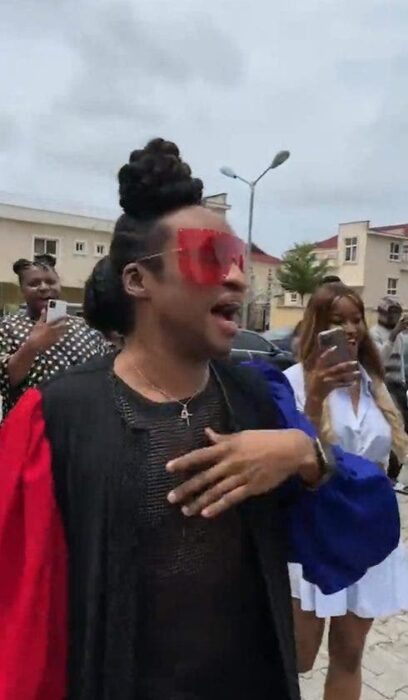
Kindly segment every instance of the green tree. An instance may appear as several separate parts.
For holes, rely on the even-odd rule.
[[[303,243],[294,245],[296,246],[284,254],[282,264],[277,274],[278,279],[284,290],[297,293],[301,296],[302,304],[306,294],[312,294],[321,283],[328,270],[328,263],[324,260],[320,262],[314,252],[315,244]]]

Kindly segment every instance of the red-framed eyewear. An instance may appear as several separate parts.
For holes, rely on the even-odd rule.
[[[180,271],[185,280],[200,285],[218,285],[224,282],[234,264],[238,267],[241,272],[245,273],[245,261],[246,245],[242,240],[232,234],[216,230],[191,228],[187,229],[179,229],[177,233],[178,247],[172,250],[177,256]],[[147,261],[163,256],[165,252],[161,252],[139,258],[137,262]]]
[[[180,272],[187,281],[203,285],[218,285],[224,281],[234,264],[244,273],[245,267],[245,255],[246,247],[244,242],[233,234],[210,229],[191,229],[179,229],[177,234],[178,246],[177,252]]]

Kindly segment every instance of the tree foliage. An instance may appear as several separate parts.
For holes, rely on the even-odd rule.
[[[297,244],[290,250],[285,253],[282,264],[277,274],[278,279],[284,290],[298,293],[303,301],[305,295],[313,293],[321,283],[328,270],[328,264],[326,260],[320,261],[314,252],[315,247],[314,244],[305,243],[301,244]]]

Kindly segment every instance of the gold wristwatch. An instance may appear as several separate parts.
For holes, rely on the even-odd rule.
[[[319,477],[317,482],[312,486],[307,486],[308,490],[314,491],[318,489],[328,481],[336,471],[336,462],[333,451],[330,445],[323,445],[319,438],[312,439],[319,470]]]

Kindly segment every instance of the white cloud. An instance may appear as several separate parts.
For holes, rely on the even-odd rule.
[[[406,34],[408,11],[406,0],[359,0],[358,4],[343,0],[254,0],[249,6],[247,0],[171,0],[121,0],[43,1],[5,0],[2,5],[2,47],[1,92],[5,106],[0,124],[0,189],[67,204],[76,201],[83,206],[116,209],[116,172],[131,150],[157,134],[177,141],[196,174],[204,179],[208,192],[228,190],[233,207],[232,218],[239,232],[246,233],[247,193],[243,184],[224,179],[217,171],[222,163],[230,164],[247,178],[258,175],[279,148],[290,148],[292,159],[258,185],[254,237],[271,252],[278,253],[293,240],[313,239],[334,233],[339,220],[370,218],[378,224],[408,219],[405,203],[405,155],[408,147],[406,80],[408,57]]]

